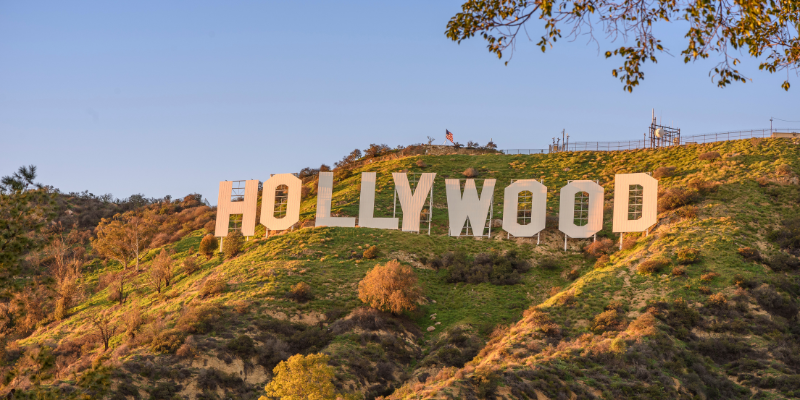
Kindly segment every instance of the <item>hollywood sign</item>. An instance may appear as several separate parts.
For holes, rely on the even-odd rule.
[[[406,173],[392,173],[397,196],[404,216],[418,216],[414,218],[403,218],[401,227],[398,218],[374,217],[376,176],[376,172],[362,172],[358,226],[382,229],[400,229],[411,232],[420,232],[420,215],[427,200],[431,198],[436,173],[422,173],[415,189],[411,189]],[[615,174],[613,232],[643,232],[656,223],[658,181],[646,173]],[[595,182],[588,180],[572,180],[560,190],[559,230],[570,238],[589,238],[602,229],[603,216],[604,188]],[[532,237],[544,229],[546,220],[547,187],[535,179],[524,179],[515,181],[505,188],[502,227],[508,234],[518,237]],[[474,179],[467,179],[462,190],[460,179],[445,179],[450,236],[459,236],[468,220],[473,228],[481,231],[476,236],[483,236],[484,223],[472,223],[487,220],[494,196],[496,179],[485,179],[479,195]],[[263,183],[262,208],[260,222],[269,230],[287,230],[299,222],[302,181],[292,174],[276,174]],[[231,215],[242,214],[241,232],[245,236],[254,236],[255,232],[259,180],[246,180],[242,194],[235,195],[237,202],[232,199],[233,181],[220,181],[215,236],[227,237]],[[331,217],[331,203],[333,191],[333,172],[320,172],[319,177],[315,226],[356,227],[356,217]],[[530,222],[522,224],[518,221],[519,196],[523,192],[530,192],[532,205]],[[285,185],[284,191],[289,194],[285,201],[286,211],[285,216],[275,218],[276,190]],[[579,225],[575,223],[576,195],[588,198],[587,209],[577,210],[585,216]]]

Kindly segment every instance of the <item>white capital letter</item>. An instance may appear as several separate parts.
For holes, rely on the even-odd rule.
[[[233,181],[227,181],[220,182],[219,189],[215,230],[215,236],[220,237],[226,237],[228,233],[230,215],[235,214],[242,214],[242,234],[245,236],[254,236],[256,217],[258,189],[259,180],[247,180],[245,183],[244,194],[237,193],[233,200],[232,191]]]
[[[264,182],[262,190],[262,203],[261,222],[268,230],[286,230],[299,221],[299,213],[300,209],[302,181],[292,174],[277,174]],[[287,186],[288,196],[286,206],[286,213],[284,217],[278,219],[274,216],[276,197],[276,188],[281,185]]]
[[[362,176],[359,211],[359,226],[363,227],[383,229],[397,229],[398,225],[398,218],[375,218],[374,213],[376,174],[375,172],[362,172]]]
[[[393,178],[403,214],[402,230],[405,231],[419,232],[420,220],[420,214],[433,184],[436,174],[434,173],[423,173],[412,196],[412,194],[406,173],[393,173]]]
[[[459,179],[446,179],[446,191],[448,206],[450,236],[459,236],[462,228],[463,228],[468,217],[473,230],[473,235],[477,230],[482,237],[489,210],[491,205],[495,183],[496,179],[485,179],[480,198],[478,195],[474,179],[470,179],[466,180],[464,189],[463,198],[461,194],[460,183]]]
[[[355,217],[330,217],[333,186],[333,182],[334,172],[320,172],[319,175],[318,191],[317,198],[318,196],[315,226],[348,227],[355,227]]]
[[[547,188],[536,180],[531,179],[529,180],[518,180],[505,188],[504,193],[503,230],[517,237],[531,237],[545,228],[546,216]],[[529,191],[532,195],[531,221],[525,225],[519,224],[518,219],[519,194],[524,191]]]
[[[587,180],[574,180],[560,190],[559,229],[569,237],[576,238],[586,238],[590,237],[602,229],[603,217],[603,212],[604,188],[593,181]],[[575,200],[576,196],[580,192],[585,192],[589,195],[587,203],[576,204]],[[575,222],[576,214],[586,219],[586,225],[578,226]]]
[[[646,173],[636,173],[634,174],[615,174],[614,212],[613,219],[613,232],[641,232],[646,230],[657,222],[657,203],[658,181]]]

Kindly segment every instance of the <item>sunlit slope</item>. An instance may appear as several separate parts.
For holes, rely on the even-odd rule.
[[[758,141],[743,140],[700,146],[689,146],[667,150],[583,155],[583,159],[599,157],[605,160],[599,179],[606,180],[612,172],[646,170],[661,166],[675,166],[674,177],[660,179],[661,188],[691,187],[690,180],[698,177],[710,183],[695,204],[660,213],[658,223],[648,237],[640,236],[625,246],[630,248],[613,253],[607,266],[588,271],[561,292],[525,312],[527,316],[496,337],[466,367],[446,369],[424,383],[409,383],[392,396],[398,398],[480,398],[501,395],[511,398],[665,398],[795,398],[800,395],[799,331],[797,323],[799,284],[796,259],[780,249],[774,231],[783,229],[781,222],[797,219],[800,194],[797,184],[798,146],[786,141]],[[681,266],[681,250],[699,249],[698,262]],[[699,161],[699,154],[717,150],[723,157],[714,161]],[[648,260],[665,264],[655,273],[642,273]],[[762,257],[758,260],[740,248],[753,247]],[[549,172],[559,169],[564,163],[549,168]]]
[[[432,235],[360,228],[304,228],[247,241],[243,253],[228,261],[216,255],[191,274],[179,266],[173,284],[159,294],[149,283],[147,271],[159,249],[150,250],[138,272],[128,268],[126,288],[130,297],[121,305],[109,299],[108,276],[121,266],[96,260],[85,266],[87,297],[66,319],[41,326],[6,358],[4,393],[14,386],[23,395],[57,398],[143,398],[258,398],[276,363],[291,354],[323,351],[336,362],[337,390],[362,396],[483,398],[495,394],[509,397],[648,398],[746,398],[742,386],[786,397],[797,366],[789,354],[796,354],[795,321],[778,302],[764,286],[795,302],[795,272],[776,272],[766,265],[780,250],[767,236],[783,221],[797,215],[798,146],[782,140],[741,141],[678,148],[612,153],[581,152],[546,155],[419,156],[378,162],[350,171],[336,171],[333,204],[335,214],[357,216],[361,171],[378,172],[375,217],[392,216],[392,171],[436,172]],[[618,238],[610,230],[614,174],[674,167],[673,176],[659,179],[661,188],[688,187],[692,178],[707,182],[693,204],[661,213],[649,237],[631,235],[625,250],[613,252],[606,266],[580,251],[590,240],[569,239],[569,251],[563,251],[563,235],[549,225],[537,247],[535,239],[508,239],[499,228],[492,228],[492,239],[448,238],[444,178],[463,178],[462,172],[471,167],[480,171],[477,179],[496,178],[493,219],[502,218],[503,188],[513,179],[538,178],[548,186],[548,216],[558,215],[558,190],[571,179],[597,179],[606,189],[605,225],[598,238]],[[357,296],[357,284],[372,267],[393,259],[414,266],[425,297],[417,310],[398,317],[380,316],[380,322],[351,324],[362,305]],[[514,285],[447,283],[447,270],[433,270],[427,261],[451,250],[468,254],[515,251],[534,266]],[[91,317],[104,312],[117,327],[106,353],[95,338]],[[196,231],[171,246],[176,264],[197,253],[203,231]],[[685,275],[672,275],[679,249],[699,248],[699,262],[685,266]],[[596,329],[595,319],[615,299],[620,305],[605,334]],[[298,282],[309,283],[314,296],[307,302],[294,301],[285,295]],[[661,257],[669,261],[657,274],[637,274],[640,262]],[[312,193],[302,200],[302,219],[315,218],[315,182],[307,182]],[[126,317],[139,308],[144,323],[133,337],[125,331]],[[765,261],[746,261],[736,250],[746,246],[759,249]],[[358,259],[365,249],[374,245],[379,251],[376,259]],[[709,298],[722,292],[728,305],[710,307]],[[699,161],[699,154],[717,150],[722,156],[714,161]],[[473,361],[462,367],[490,337],[494,338]],[[731,366],[734,354],[745,354],[747,361]],[[555,260],[556,269],[540,268],[542,260]],[[732,281],[745,280],[740,291]],[[467,338],[455,345],[454,336]]]

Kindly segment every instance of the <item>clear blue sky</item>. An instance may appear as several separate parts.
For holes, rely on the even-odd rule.
[[[37,164],[41,182],[68,191],[81,191],[125,197],[136,192],[152,197],[200,192],[214,204],[219,180],[266,179],[272,173],[294,172],[303,167],[335,162],[354,148],[366,148],[371,142],[395,145],[423,142],[428,134],[441,140],[449,128],[460,142],[493,140],[502,148],[542,148],[564,128],[577,140],[639,140],[649,123],[651,108],[689,134],[768,127],[770,116],[800,121],[800,79],[793,77],[794,88],[787,93],[778,87],[787,76],[756,71],[756,61],[745,58],[745,70],[755,81],[721,90],[709,81],[708,72],[714,61],[685,65],[679,56],[684,28],[659,27],[675,57],[663,55],[657,65],[647,64],[644,84],[629,95],[609,72],[621,62],[604,58],[602,53],[612,46],[565,42],[543,55],[533,43],[522,41],[508,67],[487,52],[481,38],[457,44],[444,37],[447,20],[461,8],[458,1],[357,2],[135,1],[18,2],[2,0],[0,6],[0,175],[9,174],[22,164]]]

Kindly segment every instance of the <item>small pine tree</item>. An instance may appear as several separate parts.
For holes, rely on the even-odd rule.
[[[307,399],[332,400],[336,398],[335,388],[332,382],[335,376],[333,368],[328,365],[329,356],[324,354],[311,354],[307,356],[297,354],[284,361],[280,362],[274,369],[274,377],[265,388],[266,393],[270,398],[293,399]],[[261,396],[258,400],[267,400],[268,397]]]
[[[223,240],[223,252],[226,259],[233,258],[241,252],[244,242],[244,237],[239,230],[235,230],[229,233]]]
[[[219,245],[216,237],[211,234],[208,234],[202,238],[199,249],[199,251],[201,254],[205,255],[208,260],[213,257]]]
[[[411,267],[402,265],[395,260],[391,260],[384,266],[378,265],[373,268],[359,284],[358,291],[359,299],[377,310],[399,314],[406,310],[413,310],[417,307],[416,302],[421,296],[421,290],[417,283],[417,279]]]

